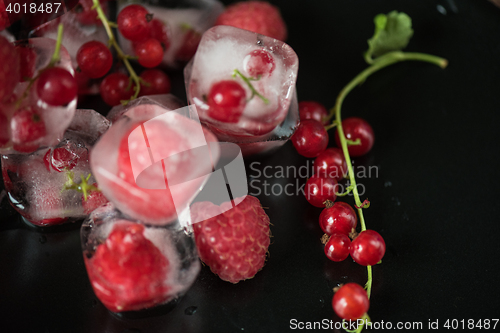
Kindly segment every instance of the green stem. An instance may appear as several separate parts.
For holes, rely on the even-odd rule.
[[[93,8],[96,9],[99,18],[103,24],[109,39],[109,45],[113,46],[113,47],[117,53],[118,58],[120,58],[129,72],[131,82],[135,83],[134,94],[129,100],[121,101],[123,105],[127,105],[129,101],[137,98],[139,94],[140,90],[140,86],[142,81],[136,73],[132,67],[129,61],[130,56],[124,53],[118,44],[111,28],[112,23],[108,21],[106,16],[100,5],[99,0],[93,0]]]
[[[330,111],[329,120],[335,115],[335,121],[340,140],[342,149],[346,160],[350,182],[350,186],[356,203],[358,213],[361,227],[361,231],[366,231],[366,226],[364,218],[362,205],[357,188],[356,181],[352,164],[348,149],[348,141],[345,136],[342,125],[341,112],[341,107],[343,102],[346,97],[354,88],[362,83],[371,75],[379,70],[398,62],[405,61],[420,61],[432,63],[442,68],[446,67],[448,63],[446,59],[427,54],[419,53],[410,53],[398,51],[394,51],[386,54],[375,59],[370,66],[360,73],[342,89],[337,98],[335,106]],[[367,280],[365,288],[370,299],[373,280],[372,275],[372,267],[367,265]],[[361,332],[363,325],[359,326],[356,332]]]
[[[48,67],[51,67],[55,65],[60,59],[60,50],[62,43],[63,30],[63,26],[64,25],[60,24],[58,26],[58,32],[57,36],[55,49]]]
[[[248,86],[252,92],[252,96],[249,98],[251,99],[255,96],[259,97],[265,104],[269,104],[269,100],[258,92],[253,86],[249,78],[242,74],[238,69],[234,69],[232,77],[233,76],[234,77],[239,76]]]

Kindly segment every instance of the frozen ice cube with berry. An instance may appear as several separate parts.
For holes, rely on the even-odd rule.
[[[11,203],[16,210],[29,222],[38,226],[50,226],[86,217],[94,209],[108,201],[98,189],[95,178],[90,173],[89,152],[97,140],[109,128],[109,121],[98,113],[92,110],[77,110],[72,122],[58,144],[52,147],[40,149],[30,154],[13,154],[1,155],[2,173],[6,190]]]
[[[95,210],[83,224],[81,230],[81,235],[84,259],[90,281],[96,295],[99,299],[110,311],[119,312],[142,310],[164,304],[177,298],[185,293],[196,279],[200,266],[193,237],[185,233],[178,223],[164,227],[146,225],[125,217],[110,203]]]
[[[185,81],[189,104],[195,105],[199,111],[201,121],[219,136],[229,136],[232,142],[245,141],[245,138],[256,137],[261,141],[268,139],[271,134],[286,118],[289,112],[297,112],[290,107],[297,108],[294,102],[298,65],[298,58],[292,48],[281,41],[252,32],[228,26],[217,26],[208,30],[203,36],[195,56],[185,69]]]
[[[0,153],[6,154],[15,152],[30,153],[41,147],[55,145],[60,139],[71,122],[75,111],[77,98],[76,93],[77,87],[69,54],[63,46],[59,51],[60,59],[56,63],[51,64],[56,44],[56,40],[45,38],[33,38],[16,42],[15,47],[10,50],[19,62],[19,71],[12,74],[14,88],[12,92],[2,100],[0,115],[0,125],[2,132],[0,136]]]
[[[223,6],[218,0],[177,0],[162,2],[151,0],[141,1],[141,6],[153,16],[149,18],[148,26],[144,33],[138,33],[138,29],[134,29],[134,33],[130,35],[125,32],[118,34],[120,43],[124,51],[128,54],[132,54],[136,53],[138,44],[142,41],[151,38],[155,39],[160,42],[164,50],[162,65],[174,68],[182,68],[194,55],[203,33],[213,25],[219,15],[223,10]],[[119,12],[130,5],[136,3],[133,1],[120,1],[118,6]],[[119,32],[120,30],[120,17],[118,16]]]
[[[92,10],[92,0],[81,0],[74,9],[55,19],[39,26],[30,32],[30,37],[41,37],[57,39],[58,29],[59,24],[63,25],[62,45],[67,49],[70,56],[72,65],[75,70],[78,68],[77,60],[77,55],[78,51],[83,44],[92,41],[97,41],[107,45],[108,41],[108,37],[104,28],[98,17],[95,9]],[[87,75],[79,71],[75,71],[75,76],[78,83],[80,95],[99,93],[98,80],[93,80]],[[100,1],[104,12],[108,12],[107,2]]]
[[[94,148],[91,155],[91,168],[104,194],[121,211],[128,216],[151,224],[160,225],[173,223],[188,206],[195,196],[199,193],[218,160],[220,152],[216,137],[202,126],[193,107],[177,108],[177,102],[170,104],[174,99],[160,95],[142,97],[131,102],[124,108],[119,106],[111,111],[112,118],[116,119]]]

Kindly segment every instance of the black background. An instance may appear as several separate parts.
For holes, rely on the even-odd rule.
[[[395,10],[404,11],[412,17],[415,34],[407,50],[435,54],[449,59],[449,66],[444,70],[429,64],[412,62],[397,64],[374,75],[347,97],[343,109],[344,117],[359,116],[369,120],[376,134],[376,145],[366,157],[355,159],[355,166],[376,166],[379,173],[359,180],[372,204],[365,212],[367,226],[380,232],[386,241],[387,251],[382,264],[373,268],[374,282],[369,314],[375,322],[422,322],[425,332],[429,320],[439,320],[441,330],[446,319],[478,319],[499,318],[499,209],[498,144],[500,140],[500,9],[484,0],[412,0],[328,0],[322,1],[274,0],[289,27],[289,43],[299,56],[300,64],[298,87],[299,100],[318,100],[331,108],[342,87],[366,67],[362,55],[373,32],[373,16]],[[332,288],[343,282],[353,281],[364,284],[367,270],[348,259],[341,263],[330,262],[324,255],[319,239],[322,234],[317,222],[321,209],[310,206],[303,196],[278,196],[261,194],[259,198],[271,218],[273,238],[267,265],[254,279],[233,285],[221,280],[204,267],[194,285],[173,309],[163,308],[140,318],[124,318],[112,314],[96,299],[88,280],[81,253],[78,225],[42,230],[26,226],[4,200],[0,209],[0,332],[194,332],[285,332],[290,330],[290,319],[306,322],[329,320],[339,321],[331,308]],[[307,163],[288,143],[274,155],[256,159],[262,166],[301,166]],[[172,74],[175,94],[184,97],[181,74]],[[297,182],[291,177],[268,180],[271,184]],[[256,172],[249,168],[248,175],[255,178]],[[107,112],[100,104],[95,106],[101,112]],[[444,8],[447,14],[440,13],[437,6]],[[306,178],[298,178],[299,184],[305,183]],[[353,203],[351,196],[344,201]]]

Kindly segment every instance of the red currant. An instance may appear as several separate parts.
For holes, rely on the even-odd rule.
[[[157,66],[161,63],[163,59],[164,51],[160,42],[154,38],[150,38],[146,40],[134,43],[133,45],[135,54],[137,55],[139,64],[147,68],[152,68]]]
[[[175,57],[177,61],[183,62],[187,62],[195,55],[198,46],[201,39],[201,34],[193,29],[191,28],[185,32],[183,40],[181,46],[176,53]]]
[[[243,64],[245,71],[252,77],[256,78],[266,76],[270,76],[274,70],[276,66],[273,58],[271,54],[265,50],[261,49],[256,49],[248,54],[244,59]]]
[[[339,262],[344,260],[348,257],[351,241],[347,235],[339,233],[333,233],[325,245],[324,251],[327,257],[331,260],[335,262]]]
[[[45,124],[42,117],[31,107],[26,107],[15,112],[11,121],[11,127],[12,139],[15,149],[22,152],[31,152],[37,149],[39,145],[34,145],[33,142],[45,136],[46,132]]]
[[[337,181],[343,178],[347,173],[347,164],[345,160],[344,155],[341,149],[337,148],[328,148],[318,155],[314,162],[314,173],[320,176],[324,177],[328,177],[336,179]]]
[[[47,69],[42,72],[36,82],[36,87],[38,95],[43,101],[52,106],[59,106],[66,105],[76,97],[78,90],[78,85],[76,80],[72,74],[64,68],[58,67],[53,67]]]
[[[319,122],[315,120],[303,120],[300,124],[291,139],[292,142],[298,153],[303,156],[309,158],[316,157],[325,150],[328,144],[329,139],[328,134],[323,125]]]
[[[347,283],[341,287],[333,296],[332,305],[335,312],[340,318],[347,320],[356,320],[360,318],[365,314],[366,314],[369,308],[369,300],[366,291],[359,285],[355,283]]]
[[[355,229],[357,225],[357,217],[355,212],[353,208],[348,204],[344,202],[336,202],[332,207],[326,208],[322,211],[319,218],[319,222],[320,226],[325,233],[330,235],[334,233],[341,233],[347,235],[351,232],[353,228]]]
[[[153,19],[150,23],[150,37],[155,39],[159,41],[161,44],[162,48],[166,51],[170,46],[170,41],[167,26],[163,24],[160,20],[156,19]]]
[[[350,117],[352,118],[347,118],[342,121],[342,126],[344,133],[345,137],[349,140],[354,142],[359,139],[361,144],[352,145],[348,145],[348,150],[350,155],[354,157],[363,155],[369,152],[373,146],[374,142],[374,133],[372,127],[364,120],[360,118],[354,117]],[[338,133],[336,130],[335,136],[335,140],[339,148],[341,145]]]
[[[150,32],[150,27],[149,23],[152,19],[152,14],[149,14],[145,7],[139,5],[133,4],[126,7],[121,10],[117,17],[118,31],[127,39],[133,41],[139,41],[145,39],[149,36]]]
[[[50,148],[44,156],[44,163],[48,171],[50,171],[50,167],[58,172],[62,172],[66,170],[70,170],[74,168],[77,164],[80,157],[77,146],[73,143],[69,142],[62,146],[58,147],[53,150],[51,155],[51,150]]]
[[[386,249],[386,245],[381,235],[377,232],[373,230],[365,230],[360,233],[352,242],[350,250],[350,254],[354,261],[359,264],[365,266],[372,266],[377,264],[383,257],[385,253]]]
[[[227,123],[234,123],[238,122],[245,107],[246,103],[246,93],[242,86],[237,82],[233,80],[223,80],[213,84],[207,97],[207,103],[209,107],[208,115],[212,118]]]
[[[34,74],[36,65],[36,61],[37,57],[36,52],[31,47],[20,44],[16,46],[20,60],[20,81],[23,82],[28,80],[32,78]]]
[[[162,94],[168,94],[171,89],[171,85],[169,77],[161,70],[157,69],[149,69],[143,71],[140,76],[145,82],[149,84],[148,86],[141,84],[141,88],[140,91],[139,96],[153,95]]]
[[[79,49],[77,53],[76,58],[78,65],[82,73],[91,78],[99,78],[103,76],[112,68],[113,58],[111,53],[107,46],[101,42],[97,41],[91,41],[82,45]]]
[[[325,106],[317,102],[313,101],[303,101],[299,103],[299,116],[301,120],[312,119],[316,120],[321,123],[325,126],[329,124],[329,120],[327,118],[329,114]]]
[[[336,198],[337,185],[337,181],[331,178],[325,178],[314,175],[306,181],[306,186],[305,193],[307,201],[316,207],[325,207],[325,201],[329,200],[333,202]]]
[[[129,77],[125,74],[117,72],[118,73],[112,73],[106,76],[101,83],[100,88],[100,92],[101,96],[105,103],[111,106],[115,106],[120,104],[121,100],[127,100],[131,98],[133,94],[133,89],[128,87],[129,83]]]

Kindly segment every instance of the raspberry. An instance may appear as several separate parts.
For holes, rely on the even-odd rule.
[[[236,206],[222,213],[225,208],[232,207],[232,202],[225,202],[220,207],[208,202],[199,202],[192,205],[191,209],[193,221],[203,220],[203,214],[218,213],[220,214],[193,225],[199,255],[202,261],[216,274],[223,280],[233,283],[252,278],[264,265],[270,240],[269,218],[262,208],[258,199],[251,196],[247,197]]]
[[[229,6],[226,9],[218,18],[215,25],[227,25],[251,31],[283,41],[285,41],[287,36],[287,30],[286,25],[281,16],[278,8],[267,2],[261,1],[246,1],[244,2],[239,2]]]
[[[97,296],[109,310],[115,312],[139,310],[152,307],[167,302],[171,288],[167,283],[170,267],[170,263],[160,250],[144,234],[145,229],[143,225],[124,220],[120,220],[114,225],[113,229],[104,243],[97,246],[94,256],[90,258],[84,257],[91,283]]]

